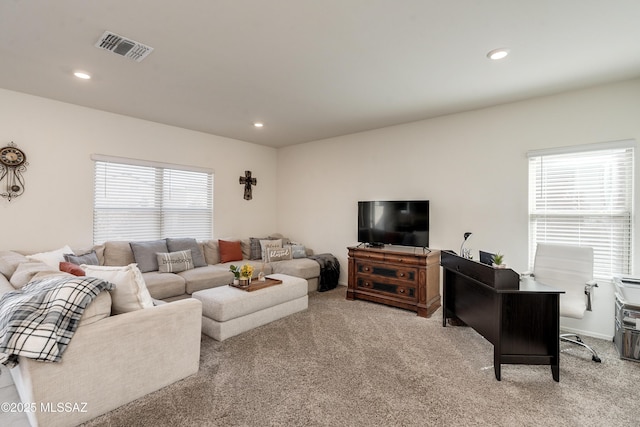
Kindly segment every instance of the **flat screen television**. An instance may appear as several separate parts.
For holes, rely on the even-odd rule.
[[[406,246],[429,247],[429,200],[412,200],[410,201],[358,201],[358,242],[374,245],[381,245],[385,244]]]

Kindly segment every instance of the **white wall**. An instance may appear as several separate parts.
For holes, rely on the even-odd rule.
[[[431,226],[430,247],[459,250],[464,231],[474,232],[467,245],[477,254],[478,249],[504,252],[507,265],[519,272],[528,270],[528,167],[526,152],[530,150],[624,139],[640,139],[640,79],[489,108],[278,149],[278,228],[282,233],[311,246],[317,251],[334,253],[339,258],[342,268],[341,283],[346,284],[347,246],[357,243],[356,217],[358,200],[385,199],[429,199],[431,203]],[[594,309],[581,323],[563,320],[563,326],[577,330],[585,330],[591,335],[609,338],[613,335],[613,292],[610,284],[602,284],[595,294]],[[636,227],[634,270],[640,275],[639,244],[640,227]],[[637,185],[636,200],[640,190]]]
[[[0,200],[0,249],[49,250],[67,244],[78,247],[91,245],[93,164],[89,156],[94,153],[205,167],[215,169],[215,237],[262,235],[277,231],[305,243],[318,252],[332,252],[338,256],[343,267],[342,284],[346,283],[346,247],[357,243],[356,224],[357,200],[423,198],[431,200],[431,247],[458,250],[464,231],[474,232],[467,247],[505,253],[507,263],[517,271],[527,270],[527,150],[640,137],[640,79],[397,126],[279,149],[270,148],[108,113],[0,89],[0,146],[13,140],[28,156],[25,194],[11,202]],[[602,284],[596,293],[593,313],[588,313],[584,323],[562,321],[569,328],[586,330],[591,335],[609,337],[613,334],[613,296],[610,284]],[[244,200],[238,177],[250,169],[258,180],[251,203]],[[636,274],[640,274],[640,262],[637,254],[633,261]],[[635,253],[640,253],[640,239],[636,228]]]
[[[73,247],[86,247],[92,244],[93,164],[89,157],[94,153],[210,168],[214,170],[214,237],[232,236],[245,237],[276,232],[277,205],[276,150],[249,143],[187,130],[0,89],[0,147],[12,141],[27,154],[28,168],[24,175],[26,183],[23,195],[9,202],[5,199],[0,199],[0,223],[2,227],[0,238],[0,249],[35,250],[52,250],[67,244]],[[253,201],[245,201],[239,179],[245,170],[251,170],[258,183],[253,189]]]

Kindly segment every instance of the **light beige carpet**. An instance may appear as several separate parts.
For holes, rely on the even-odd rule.
[[[203,335],[199,373],[89,422],[87,426],[471,426],[482,425],[505,426],[622,426],[640,425],[637,387],[640,380],[640,364],[621,360],[611,342],[586,337],[585,341],[595,347],[603,360],[602,364],[593,363],[587,351],[562,343],[560,383],[553,382],[549,366],[502,365],[502,382],[495,379],[492,364],[492,346],[469,327],[442,327],[441,309],[427,320],[411,312],[367,302],[345,300],[346,287],[330,291],[310,294],[309,309],[219,343]]]

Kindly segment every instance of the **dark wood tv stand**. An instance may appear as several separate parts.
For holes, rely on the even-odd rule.
[[[363,247],[348,247],[348,286],[346,299],[351,300],[360,299],[379,303],[414,311],[421,317],[428,317],[441,306],[440,287],[440,251],[423,248],[396,246],[386,246],[381,248]]]

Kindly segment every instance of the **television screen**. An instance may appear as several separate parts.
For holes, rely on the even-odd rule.
[[[413,201],[358,201],[358,238],[359,242],[370,244],[385,244],[422,247],[429,247],[429,200],[415,200]]]

